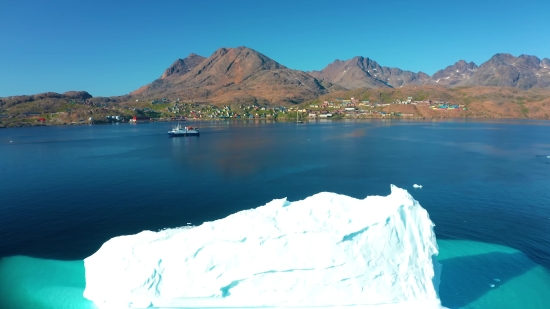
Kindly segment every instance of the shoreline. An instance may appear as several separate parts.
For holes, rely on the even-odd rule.
[[[6,126],[0,123],[0,129],[15,128],[32,127],[67,126],[96,125],[123,124],[140,124],[164,122],[244,122],[268,122],[295,123],[297,120],[281,120],[270,118],[200,118],[198,119],[171,120],[165,119],[161,119],[149,121],[137,122],[122,121],[120,122],[98,122],[92,123],[88,122],[68,123],[54,123],[50,124],[46,123],[32,123],[28,122],[18,123],[11,123]],[[524,121],[528,120],[535,121],[550,121],[550,118],[536,118],[496,117],[485,117],[481,116],[465,117],[394,117],[354,117],[330,118],[303,119],[303,124],[309,123],[322,122],[361,121],[383,120],[386,121],[422,121],[445,120],[499,120]]]

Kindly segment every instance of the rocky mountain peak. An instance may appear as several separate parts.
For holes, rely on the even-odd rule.
[[[522,89],[539,88],[545,88],[550,87],[550,76],[548,68],[544,68],[544,63],[538,57],[524,54],[517,57],[506,53],[494,55],[490,60],[481,65],[474,76],[468,80],[460,83],[461,86],[489,86],[514,87]]]
[[[166,78],[157,80],[133,92],[134,95],[159,97],[168,93],[186,100],[202,100],[212,102],[254,102],[258,101],[274,103],[281,102],[289,102],[296,103],[308,99],[313,99],[326,92],[325,86],[330,87],[330,84],[323,84],[311,76],[303,72],[289,69],[266,56],[248,47],[242,46],[234,48],[221,48],[217,50],[210,56],[185,74],[177,75],[173,73]],[[177,71],[182,65],[183,61],[177,60],[168,71]]]
[[[317,78],[349,89],[355,89],[367,87],[400,87],[405,85],[414,84],[416,85],[424,83],[424,80],[429,80],[429,76],[424,73],[416,73],[395,68],[381,66],[375,61],[367,57],[357,56],[346,61],[336,60],[320,71],[313,71],[308,73]]]
[[[445,68],[445,69],[438,71],[432,75],[431,79],[433,83],[440,85],[449,86],[455,85],[461,82],[470,78],[474,74],[478,67],[474,62],[467,62],[464,60],[459,60],[454,64]]]
[[[170,67],[165,70],[160,79],[165,79],[172,75],[181,76],[188,73],[190,71],[204,60],[207,59],[206,58],[196,54],[192,53],[186,58],[182,59],[177,59]]]
[[[541,64],[541,60],[538,57],[530,55],[525,55],[523,54],[518,57],[518,62],[530,68],[537,69],[539,68]]]
[[[485,64],[489,64],[487,63],[496,64],[506,64],[513,63],[515,59],[517,58],[512,55],[508,53],[497,53],[489,59],[490,60],[484,63]]]

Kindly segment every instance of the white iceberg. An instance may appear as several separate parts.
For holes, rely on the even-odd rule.
[[[414,184],[413,183],[413,187],[416,188],[422,188],[422,185]]]
[[[92,301],[100,308],[191,307],[249,307],[270,306],[274,307],[359,306],[363,308],[442,308],[438,295],[439,280],[441,267],[436,258],[438,249],[432,223],[426,210],[406,191],[392,185],[390,196],[370,196],[362,200],[332,193],[320,193],[300,201],[289,202],[285,199],[278,199],[258,208],[239,212],[222,219],[197,226],[163,230],[158,232],[146,231],[133,235],[116,237],[108,241],[94,254],[84,260],[86,283],[84,297]]]

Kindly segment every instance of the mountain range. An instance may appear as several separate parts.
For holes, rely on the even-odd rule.
[[[366,88],[395,88],[411,85],[438,85],[446,87],[461,87],[484,86],[512,87],[525,90],[533,88],[550,88],[550,59],[526,55],[515,56],[503,53],[497,54],[479,66],[474,63],[460,60],[454,64],[436,72],[431,76],[422,72],[414,72],[398,68],[382,66],[372,59],[360,56],[345,61],[337,59],[320,71],[305,72],[291,69],[250,48],[244,47],[220,48],[207,58],[192,53],[186,58],[176,60],[157,80],[130,93],[132,97],[156,98],[167,97],[216,103],[237,102],[273,103],[298,103],[310,100],[333,91]]]
[[[239,102],[262,103],[300,103],[304,101],[313,99],[328,92],[333,87],[332,83],[322,82],[306,72],[290,69],[260,53],[246,47],[238,47],[236,48],[220,48],[210,57],[206,58],[193,54],[184,59],[179,59],[166,70],[162,76],[151,83],[140,88],[130,94],[131,96],[148,98],[161,97],[179,98],[186,101],[190,100],[203,101],[214,103]]]
[[[406,85],[424,85],[430,81],[430,76],[422,72],[416,73],[396,68],[381,66],[375,61],[369,58],[358,56],[346,61],[336,60],[320,71],[311,71],[309,74],[319,79],[339,85],[349,90],[363,88],[376,88],[380,87],[385,88],[400,87]]]
[[[462,60],[436,72],[431,76],[422,72],[414,72],[398,68],[382,66],[372,59],[360,56],[345,61],[336,60],[321,70],[307,72],[291,69],[250,48],[241,46],[236,48],[219,48],[208,58],[192,53],[186,58],[178,59],[154,81],[124,96],[104,98],[112,102],[128,102],[167,99],[217,104],[234,103],[280,104],[294,104],[309,101],[331,92],[369,88],[398,88],[406,86],[416,86],[433,85],[449,88],[486,86],[509,87],[525,90],[533,88],[550,89],[550,59],[526,55],[515,56],[505,53],[497,54],[480,65]],[[26,101],[33,100],[32,96],[18,96],[17,101]],[[0,107],[10,100],[0,100]]]
[[[540,59],[534,56],[522,55],[518,57],[508,54],[496,54],[488,61],[478,66],[474,63],[461,60],[450,66],[438,71],[431,76],[421,72],[413,72],[389,67],[381,66],[374,60],[362,57],[355,57],[346,61],[336,60],[321,71],[313,71],[308,73],[317,78],[344,87],[351,90],[366,87],[386,87],[395,88],[407,85],[438,85],[455,87],[460,86],[490,86],[513,87],[525,90],[533,88],[550,88],[550,58]]]

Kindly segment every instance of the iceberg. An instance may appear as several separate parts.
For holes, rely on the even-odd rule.
[[[99,308],[200,307],[328,307],[357,306],[364,308],[442,308],[438,293],[441,266],[437,261],[438,248],[432,222],[426,210],[405,190],[392,185],[389,196],[369,196],[362,200],[334,193],[322,192],[295,202],[277,199],[257,208],[238,212],[222,219],[193,226],[157,231],[146,231],[133,235],[121,236],[110,239],[95,253],[84,260],[86,285],[83,295]]]

